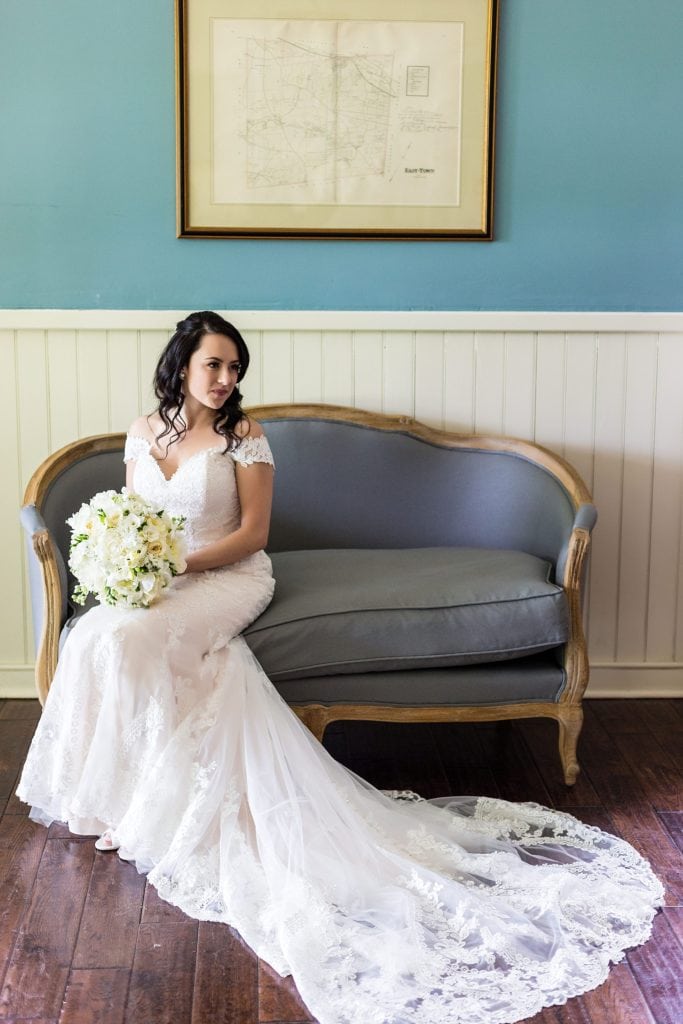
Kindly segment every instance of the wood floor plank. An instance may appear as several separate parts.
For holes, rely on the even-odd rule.
[[[92,865],[93,851],[87,844],[54,840],[46,842],[35,881],[29,907],[20,927],[5,977],[0,1003],[0,1016],[58,1016],[74,948]]]
[[[448,786],[448,795],[457,796],[481,796],[499,798],[500,794],[495,774],[491,769],[484,766],[454,766],[447,771]]]
[[[135,956],[124,1017],[124,1024],[191,1024],[197,942],[198,924],[195,920],[179,923],[160,922],[140,926]]]
[[[161,899],[156,890],[151,884],[147,883],[145,887],[141,924],[146,925],[181,924],[187,923],[190,919],[177,907]]]
[[[57,1020],[53,1018],[17,1017],[10,1018],[3,1019],[3,1024],[58,1024]]]
[[[446,770],[458,766],[489,766],[490,760],[488,753],[484,748],[483,738],[485,734],[495,730],[496,726],[489,723],[444,722],[431,724],[431,732],[442,761]]]
[[[570,813],[579,820],[588,825],[596,827],[609,834],[618,836],[619,832],[612,816],[603,807],[572,807]]]
[[[674,935],[664,914],[659,913],[655,919],[653,929],[653,939],[627,953],[627,959],[636,980],[657,1024],[680,1024],[683,1005],[683,950]]]
[[[495,723],[494,729],[482,730],[482,735],[486,737],[493,743],[493,767],[501,799],[513,801],[531,801],[547,806],[552,806],[552,799],[544,780],[529,753],[521,732],[515,722]]]
[[[525,1024],[658,1024],[650,1010],[627,963],[623,962],[612,967],[606,982],[578,998],[572,998],[564,1005],[546,1008],[531,1018],[525,1020]]]
[[[623,962],[613,966],[607,979],[601,986],[583,995],[580,1000],[571,1000],[583,1004],[587,1011],[589,1020],[594,1024],[646,1024],[657,1024],[627,962]]]
[[[3,818],[9,816],[17,816],[28,817],[29,811],[29,806],[20,800],[16,794],[15,789],[18,784],[18,776],[15,785],[12,789],[3,814]]]
[[[13,816],[0,821],[0,981],[1,983],[14,946],[20,924],[28,911],[31,895],[46,841],[46,830],[28,819]]]
[[[71,971],[67,980],[66,991],[58,1024],[123,1024],[130,971],[110,969],[77,969]]]
[[[133,865],[120,860],[114,853],[103,853],[95,856],[89,887],[84,907],[73,960],[73,968],[131,968],[134,959],[137,930],[141,919],[145,887],[145,877],[139,874]]]
[[[298,993],[291,977],[282,979],[267,963],[259,960],[258,971],[259,997],[259,1021],[263,1024],[299,1024],[299,1022],[310,1022],[315,1020],[305,1006]]]
[[[683,949],[683,907],[664,907],[663,912],[664,916],[670,927],[672,932]]]
[[[234,930],[225,925],[201,921],[199,928],[191,1024],[254,1024],[258,1019],[258,958]]]
[[[646,812],[649,808],[648,796],[641,784],[639,776],[626,761],[611,735],[591,708],[587,706],[584,724],[585,741],[583,747],[582,761],[584,770],[589,777],[602,803],[607,809],[616,808],[626,808],[635,812],[639,810]]]
[[[665,730],[660,730],[655,734],[658,742],[667,755],[670,761],[683,777],[683,737],[678,727]]]
[[[396,777],[391,789],[415,791],[427,799],[450,795],[450,786],[446,773],[435,749],[434,740],[429,723],[415,723],[415,735],[408,740],[410,724],[393,724],[383,731],[387,738],[386,751]]]
[[[36,723],[40,717],[42,711],[40,703],[37,699],[14,699],[10,700],[5,700],[0,708],[0,720],[27,720]]]
[[[683,811],[674,812],[658,811],[658,817],[666,829],[669,835],[681,854],[683,854]]]
[[[677,712],[677,702],[663,699],[618,700],[604,699],[602,700],[591,700],[587,702],[603,724],[613,734],[641,733],[644,727],[656,734],[660,731],[670,731],[672,728],[683,734],[683,719]]]
[[[648,731],[638,733],[614,734],[614,741],[624,760],[638,777],[639,782],[646,794],[650,804],[657,810],[678,811],[683,807],[683,776],[655,735]]]
[[[648,860],[667,891],[665,898],[667,906],[683,906],[683,860],[654,810],[646,807],[631,807],[610,807],[610,814],[614,821],[620,835]]]
[[[0,797],[5,798],[10,796],[14,788],[34,731],[35,725],[31,720],[6,720],[0,721]]]

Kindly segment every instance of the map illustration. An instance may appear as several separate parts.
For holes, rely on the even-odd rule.
[[[247,82],[246,103],[247,182],[250,188],[308,184],[318,179],[333,183],[352,176],[382,175],[386,172],[392,106],[398,95],[400,84],[393,76],[394,54],[377,55],[324,53],[284,39],[266,40],[252,38],[246,41]]]
[[[463,31],[459,23],[417,22],[335,21],[216,18],[212,26],[212,202],[220,204],[455,206],[459,203],[460,175]]]

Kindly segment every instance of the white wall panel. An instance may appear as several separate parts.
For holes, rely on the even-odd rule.
[[[293,349],[293,358],[292,365],[293,379],[292,400],[297,403],[320,402],[322,390],[322,348],[321,333],[313,331],[299,331],[293,333],[292,339]]]
[[[442,332],[417,332],[415,336],[415,383],[414,414],[415,418],[434,428],[441,429],[443,425],[445,373],[444,360],[444,337]]]
[[[243,330],[253,358],[243,389],[247,405],[300,401],[347,405],[406,416],[446,429],[499,433],[535,440],[568,457],[592,488],[600,516],[594,535],[587,607],[594,694],[683,694],[683,404],[679,395],[683,371],[683,316],[676,314],[401,313],[247,312],[232,315]],[[10,588],[16,595],[0,621],[0,694],[29,693],[31,644],[27,594],[17,513],[27,478],[46,455],[76,437],[125,428],[137,414],[155,407],[150,382],[159,355],[181,313],[146,311],[33,311],[0,311],[0,352],[6,373],[0,378],[0,446],[5,484],[0,493],[0,556]]]
[[[354,405],[354,360],[353,335],[351,331],[326,331],[322,336],[322,392],[320,400],[326,404]]]
[[[0,363],[4,371],[0,374],[0,470],[2,474],[2,485],[0,489],[0,555],[4,595],[2,614],[0,618],[0,663],[23,665],[28,659],[25,613],[26,605],[23,588],[23,538],[18,519],[18,513],[23,495],[20,461],[18,405],[18,376],[16,372],[15,332],[11,330],[0,330]]]
[[[624,463],[622,487],[621,542],[619,565],[617,660],[626,662],[645,661],[650,560],[652,543],[658,542],[651,534],[653,458],[657,373],[657,338],[653,335],[635,334],[628,338],[625,399],[624,438]]]
[[[116,330],[107,333],[107,371],[109,422],[108,431],[126,431],[132,422],[140,413],[139,405],[138,360],[138,332],[130,330]]]
[[[140,415],[149,413],[156,405],[153,387],[153,377],[160,354],[168,340],[170,335],[168,331],[158,330],[140,330],[139,335],[138,366],[138,406]]]
[[[657,662],[673,659],[680,612],[678,605],[678,575],[680,558],[681,522],[681,492],[683,461],[683,405],[680,357],[683,347],[683,334],[659,338],[658,350],[653,463],[651,545],[648,584],[648,608],[646,646],[646,660]]]
[[[619,577],[619,562],[621,542],[622,486],[624,462],[624,406],[626,371],[626,336],[622,333],[600,334],[597,343],[595,406],[595,447],[593,497],[599,513],[592,539],[590,595],[591,611],[591,649],[593,656],[604,663],[616,660]]]
[[[378,412],[383,410],[383,357],[382,334],[378,332],[356,331],[354,335],[353,352],[354,387],[354,407]]]
[[[475,404],[473,429],[479,434],[503,434],[505,381],[505,338],[503,332],[478,332],[475,336]]]
[[[565,335],[560,333],[540,332],[537,337],[536,382],[536,391],[534,437],[535,441],[554,450],[564,456],[565,359]]]
[[[83,330],[78,333],[77,340],[79,434],[84,437],[109,431],[110,419],[107,344],[107,332],[103,330]]]
[[[593,483],[595,378],[596,344],[594,335],[569,333],[565,338],[564,419],[563,429],[564,433],[563,445],[565,457],[575,466],[590,490]]]
[[[263,334],[262,361],[262,402],[266,404],[274,404],[292,401],[292,346],[291,331],[273,331]]]
[[[76,334],[75,330],[47,331],[47,351],[49,391],[49,420],[50,443],[52,450],[56,450],[71,441],[79,437],[78,410],[78,388]]]
[[[385,332],[383,339],[383,390],[382,409],[386,414],[395,415],[414,416],[415,356],[414,338],[412,332],[396,332]]]
[[[503,413],[502,433],[509,436],[529,439],[533,437],[535,416],[535,401],[536,395],[535,366],[536,354],[535,335],[529,332],[505,334]]]
[[[475,340],[473,332],[449,332],[444,334],[444,429],[468,433],[474,431],[475,409]]]

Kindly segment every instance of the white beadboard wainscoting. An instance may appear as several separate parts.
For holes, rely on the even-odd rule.
[[[243,388],[247,405],[287,402],[323,402],[411,416],[429,425],[456,431],[503,434],[534,440],[562,454],[577,467],[594,495],[600,518],[595,530],[587,594],[587,626],[591,664],[590,696],[683,696],[682,478],[683,474],[683,313],[533,313],[242,311],[226,314],[243,330],[253,356]],[[71,440],[100,432],[125,430],[132,419],[152,406],[150,383],[158,353],[183,313],[172,311],[0,310],[0,443],[2,447],[2,487],[0,491],[0,557],[5,598],[0,623],[0,696],[33,696],[33,640],[18,511],[28,478],[44,457]]]

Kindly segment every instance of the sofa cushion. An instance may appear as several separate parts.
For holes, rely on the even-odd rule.
[[[424,548],[395,550],[359,549],[300,550],[271,554],[276,582],[275,596],[269,607],[245,632],[245,639],[271,679],[280,680],[339,674],[463,665],[522,657],[563,644],[568,639],[569,619],[564,590],[550,581],[551,563],[519,551],[470,548]]]

